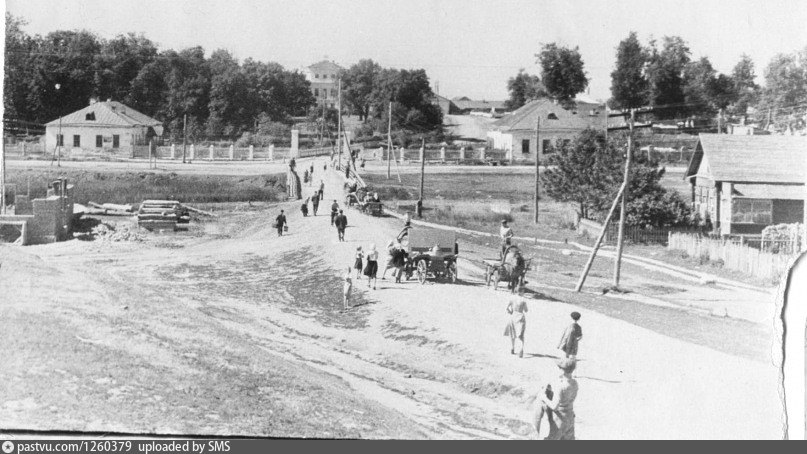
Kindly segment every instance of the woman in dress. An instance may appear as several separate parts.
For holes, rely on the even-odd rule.
[[[375,244],[371,244],[366,256],[367,263],[364,272],[368,279],[368,288],[370,288],[372,283],[372,287],[375,291],[376,286],[378,266],[377,262],[379,253],[377,252]]]
[[[523,358],[524,350],[524,338],[526,326],[526,313],[528,310],[526,302],[523,298],[518,297],[510,300],[506,310],[510,315],[510,319],[507,324],[504,335],[510,337],[511,343],[511,354],[515,354],[515,343],[516,339],[520,339],[520,348],[519,357]]]
[[[349,309],[350,305],[350,294],[352,289],[351,268],[348,267],[345,275],[343,279],[344,283],[343,288],[343,311]]]
[[[363,267],[363,257],[364,255],[361,246],[357,246],[355,257],[354,265],[353,267],[356,271],[356,279],[359,279],[361,275]]]

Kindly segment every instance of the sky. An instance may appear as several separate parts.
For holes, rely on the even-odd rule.
[[[506,82],[522,68],[533,74],[540,74],[535,55],[544,43],[556,42],[569,47],[579,46],[589,80],[589,95],[604,100],[610,97],[610,73],[614,67],[617,44],[634,30],[642,43],[668,35],[679,35],[689,44],[693,60],[707,55],[717,70],[728,74],[744,52],[754,60],[758,77],[775,54],[794,52],[807,46],[807,0],[642,0],[465,0],[291,0],[168,0],[6,0],[6,11],[27,20],[26,33],[44,35],[51,31],[86,29],[106,38],[130,32],[141,33],[165,50],[201,45],[208,54],[217,49],[226,49],[241,60],[250,57],[259,61],[275,61],[290,69],[300,69],[327,57],[345,68],[367,57],[386,67],[406,69],[424,68],[441,95],[448,97],[467,96],[473,99],[502,100],[507,98]]]

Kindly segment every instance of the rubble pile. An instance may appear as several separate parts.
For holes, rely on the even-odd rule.
[[[116,229],[115,227],[102,223],[92,228],[92,233],[95,238],[104,241],[114,242],[127,241],[143,241],[143,236],[137,232],[137,230],[127,226],[123,226]]]

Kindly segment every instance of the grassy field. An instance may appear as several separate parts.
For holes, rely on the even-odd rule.
[[[17,193],[25,194],[29,187],[32,198],[45,196],[48,184],[60,177],[68,178],[68,183],[74,185],[73,194],[77,203],[86,204],[90,201],[101,203],[135,204],[147,199],[164,199],[177,200],[188,203],[202,203],[252,201],[276,201],[285,196],[285,176],[280,174],[274,175],[241,176],[219,175],[179,175],[174,173],[112,171],[91,171],[48,168],[48,169],[33,168],[17,170],[8,174],[8,183],[16,185]],[[8,197],[13,201],[11,190]]]

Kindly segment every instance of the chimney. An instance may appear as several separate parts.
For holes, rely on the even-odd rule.
[[[98,99],[94,97],[91,97],[89,100],[89,105],[92,105],[98,102]]]
[[[105,102],[111,102],[112,101],[111,98],[107,98],[107,101]]]

